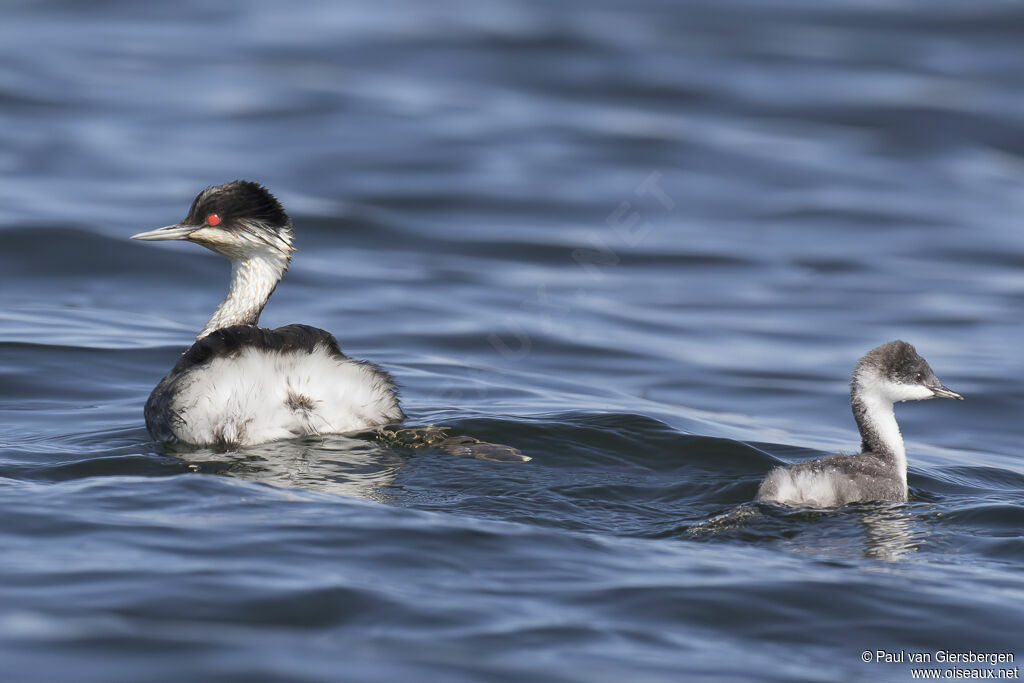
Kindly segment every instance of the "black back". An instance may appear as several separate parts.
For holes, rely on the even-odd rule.
[[[323,329],[301,324],[293,324],[274,329],[267,329],[252,325],[237,325],[219,329],[196,341],[182,356],[171,373],[183,371],[191,367],[203,364],[215,357],[234,355],[244,348],[252,347],[259,350],[281,352],[298,351],[311,352],[318,346],[323,346],[333,355],[343,358],[347,358],[342,352],[335,337]]]

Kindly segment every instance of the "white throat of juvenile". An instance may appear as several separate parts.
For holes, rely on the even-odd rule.
[[[217,329],[235,325],[256,325],[262,310],[288,267],[290,255],[267,245],[232,258],[232,275],[228,293],[197,337],[201,339]]]
[[[905,446],[894,412],[894,404],[898,399],[893,398],[889,389],[889,381],[869,369],[861,369],[854,373],[851,383],[851,404],[855,419],[862,438],[862,451],[871,453],[892,462],[906,488],[907,482],[907,466]]]

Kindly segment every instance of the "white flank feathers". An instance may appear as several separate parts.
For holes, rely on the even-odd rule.
[[[246,348],[234,356],[218,357],[187,372],[170,406],[177,419],[171,427],[179,440],[196,445],[230,444],[251,445],[279,439],[357,431],[398,421],[403,415],[385,377],[371,366],[354,360],[334,357],[326,348],[318,347],[312,352],[300,351],[280,352]]]

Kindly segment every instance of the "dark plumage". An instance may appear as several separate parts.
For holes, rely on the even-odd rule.
[[[907,499],[906,460],[904,445],[893,411],[894,402],[935,398],[963,398],[941,384],[928,364],[909,343],[897,340],[872,349],[858,361],[851,378],[851,406],[862,440],[862,452],[857,454],[838,454],[773,469],[762,482],[757,493],[757,500],[795,505],[832,506],[865,501],[903,501]]]
[[[289,218],[283,207],[273,194],[261,185],[255,182],[243,180],[236,180],[222,185],[209,187],[200,192],[193,201],[188,213],[182,224],[200,226],[204,224],[209,213],[216,214],[222,219],[225,229],[230,229],[238,220],[248,220],[257,222],[271,228],[278,228],[291,225]]]

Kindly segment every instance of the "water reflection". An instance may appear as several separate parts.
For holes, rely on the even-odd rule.
[[[915,532],[913,511],[902,504],[879,505],[865,511],[860,520],[864,531],[864,558],[888,561],[897,561],[919,550],[921,543],[919,536]]]
[[[764,541],[781,540],[783,546],[793,552],[811,554],[838,559],[853,559],[859,557],[890,562],[900,561],[919,550],[923,542],[913,509],[902,503],[877,503],[849,506],[833,509],[799,509],[756,503],[746,503],[686,529],[691,537],[704,539],[714,536],[740,537],[749,541]]]
[[[169,454],[181,459],[195,472],[220,473],[251,481],[286,487],[294,487],[386,502],[394,498],[384,491],[393,485],[395,475],[413,449],[434,449],[455,457],[468,457],[502,463],[526,463],[532,459],[514,447],[482,441],[470,436],[456,433],[448,426],[427,425],[364,432],[351,435],[323,435],[319,438],[279,441],[228,451],[175,447]]]
[[[226,452],[217,452],[211,449],[177,450],[169,454],[186,462],[193,471],[208,473],[221,473],[249,481],[284,487],[293,487],[385,502],[391,499],[385,491],[393,484],[395,474],[405,460],[404,454],[369,440],[340,435],[330,435],[318,439],[279,441]]]

